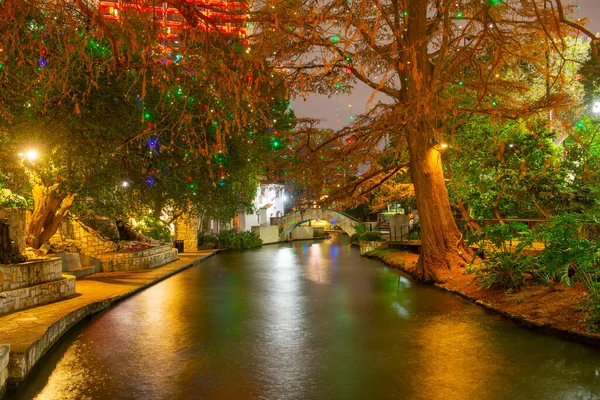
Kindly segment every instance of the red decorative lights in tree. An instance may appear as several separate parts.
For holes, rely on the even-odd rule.
[[[98,0],[98,6],[101,14],[106,18],[117,20],[121,18],[121,13],[130,10],[134,10],[151,13],[159,25],[165,28],[167,38],[175,38],[183,30],[189,28],[189,24],[177,8],[170,6],[168,2],[151,2],[147,0]],[[246,33],[246,16],[247,4],[243,1],[211,0],[185,0],[187,3],[191,3],[205,18],[197,25],[197,29],[208,30],[219,30],[220,32],[244,37]]]

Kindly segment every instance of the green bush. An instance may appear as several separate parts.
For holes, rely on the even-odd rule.
[[[214,243],[216,242],[216,237],[215,235],[211,233],[207,233],[199,232],[198,235],[198,246],[202,245]]]
[[[252,232],[247,231],[237,232],[234,230],[226,230],[220,232],[218,236],[220,243],[220,248],[227,250],[244,250],[259,247],[262,245],[262,241],[259,236]]]
[[[324,228],[319,228],[317,227],[313,229],[313,238],[324,238],[325,236]]]
[[[359,234],[359,240],[362,241],[381,241],[383,240],[380,232],[374,231],[366,231],[366,232]]]
[[[526,225],[521,223],[513,223],[509,224],[489,226],[482,232],[474,237],[478,243],[481,252],[485,252],[485,259],[477,266],[471,265],[467,271],[474,273],[483,288],[495,287],[513,291],[518,290],[525,282],[525,273],[538,269],[537,264],[532,256],[527,256],[522,252],[525,248],[530,247],[535,239],[534,233],[530,231]]]
[[[598,279],[600,272],[600,238],[589,234],[600,231],[600,222],[596,217],[582,214],[563,214],[552,218],[548,225],[540,230],[539,236],[545,243],[545,247],[539,257],[541,267],[540,280],[545,283],[560,282],[569,286],[575,281],[582,281],[588,292],[588,296],[581,306],[584,313],[584,323],[588,331],[597,333],[600,320],[600,283]]]
[[[354,230],[355,228],[355,232],[351,237],[351,243],[354,244],[358,243],[358,242],[363,239],[360,239],[360,235],[368,231],[368,225],[364,223],[358,223],[353,225]]]
[[[171,233],[169,227],[165,226],[160,220],[150,217],[145,217],[136,224],[135,230],[142,235],[150,237],[156,240],[162,240],[166,242],[171,242]]]
[[[359,235],[368,231],[368,225],[364,223],[356,223],[358,224],[354,224],[353,227],[355,229],[355,233]]]
[[[564,214],[552,218],[548,225],[539,230],[539,240],[546,244],[538,259],[543,267],[540,279],[543,283],[551,283],[557,281],[567,285],[573,284],[570,276],[578,272],[595,270],[598,266],[597,254],[600,250],[598,241],[583,237],[582,234],[586,226],[600,226],[597,220],[590,216],[584,215]]]
[[[414,223],[408,235],[408,240],[420,240],[421,238],[421,234],[420,225],[418,221],[415,223]]]
[[[14,193],[9,189],[0,188],[0,207],[3,207],[19,209],[24,209],[28,207],[28,203],[26,198]]]

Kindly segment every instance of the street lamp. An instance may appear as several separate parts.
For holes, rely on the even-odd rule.
[[[29,161],[33,161],[37,159],[39,157],[39,153],[35,150],[33,149],[31,149],[27,151],[25,155],[26,157]]]
[[[39,154],[37,150],[33,149],[29,149],[24,153],[20,153],[17,155],[23,159],[23,160],[27,159],[28,161],[32,162],[38,158],[39,156]]]

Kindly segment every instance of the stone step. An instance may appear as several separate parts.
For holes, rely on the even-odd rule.
[[[94,265],[89,267],[84,267],[73,269],[69,271],[69,274],[74,275],[78,279],[95,273],[95,269]]]
[[[106,253],[99,256],[99,258],[102,262],[102,268],[103,272],[136,270],[143,269],[155,268],[178,259],[178,250],[170,246],[161,246],[161,247],[150,249],[143,251]]]
[[[76,277],[71,275],[63,275],[61,279],[28,286],[2,292],[0,292],[0,315],[15,311],[56,301],[72,296],[76,293],[75,285]]]

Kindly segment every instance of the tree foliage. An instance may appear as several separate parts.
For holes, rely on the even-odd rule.
[[[274,60],[289,70],[294,90],[335,93],[359,82],[387,96],[388,102],[376,104],[346,128],[324,139],[311,127],[295,134],[291,142],[295,154],[319,167],[311,171],[311,178],[297,174],[297,178],[312,182],[318,197],[332,180],[332,191],[320,199],[327,202],[364,199],[399,174],[410,174],[421,221],[422,237],[421,255],[416,274],[426,280],[444,280],[445,271],[465,262],[461,235],[454,222],[444,178],[441,151],[449,123],[459,115],[483,114],[495,119],[526,119],[551,109],[556,116],[563,116],[579,100],[565,88],[573,78],[573,73],[566,73],[571,41],[564,38],[582,32],[596,39],[592,34],[568,19],[567,14],[573,9],[558,0],[547,1],[538,0],[514,1],[435,0],[279,1],[263,2],[256,19],[264,21],[259,32],[272,47]],[[542,91],[533,91],[541,82],[547,87]]]
[[[260,177],[264,175],[269,155],[274,153],[274,132],[293,126],[293,114],[287,108],[288,96],[285,86],[276,77],[263,55],[246,52],[246,41],[240,37],[222,34],[214,29],[188,29],[179,35],[176,42],[165,40],[164,28],[142,7],[123,10],[118,21],[103,19],[96,8],[84,1],[5,1],[0,4],[0,133],[2,141],[2,170],[12,173],[12,189],[26,193],[31,186],[40,188],[36,204],[53,205],[39,208],[41,226],[29,229],[38,246],[41,232],[60,221],[54,218],[62,208],[80,213],[119,217],[167,211],[174,217],[184,207],[208,208],[215,218],[229,219],[240,207],[247,207]],[[192,27],[213,22],[185,2],[171,0],[171,5],[179,8]],[[16,155],[28,148],[36,148],[42,157],[32,163]]]

